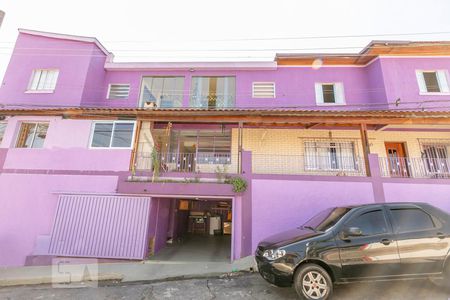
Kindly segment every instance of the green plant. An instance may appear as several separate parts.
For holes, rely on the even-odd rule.
[[[247,181],[240,177],[234,177],[230,179],[230,183],[231,183],[233,187],[233,191],[237,193],[241,193],[246,191],[247,187]]]
[[[215,172],[218,182],[223,182],[226,180],[227,174],[227,170],[229,168],[225,165],[222,166],[222,168],[220,165],[216,166]]]
[[[157,147],[154,147],[151,154],[152,165],[153,167],[153,172],[152,181],[154,182],[157,177],[158,179],[160,172],[160,165],[159,154],[156,148]]]

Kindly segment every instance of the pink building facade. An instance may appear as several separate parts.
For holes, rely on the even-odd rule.
[[[263,62],[189,63],[115,63],[112,56],[97,39],[25,30],[21,30],[0,90],[0,225],[0,266],[33,265],[56,256],[142,260],[165,249],[167,240],[175,240],[185,231],[180,224],[184,217],[181,202],[188,201],[191,208],[203,201],[213,211],[221,201],[228,204],[230,215],[226,217],[231,225],[229,257],[232,261],[252,254],[260,240],[269,235],[300,225],[319,211],[331,206],[378,202],[409,201],[428,202],[450,212],[450,112],[449,91],[450,48],[444,51],[440,43],[400,42],[374,42],[351,60],[343,55],[278,55],[274,61]],[[246,182],[246,188],[238,191],[229,181],[238,177]],[[319,59],[322,66],[312,66],[310,62]]]

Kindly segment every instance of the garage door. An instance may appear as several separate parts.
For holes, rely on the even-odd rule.
[[[150,197],[109,196],[89,195],[59,195],[58,205],[53,227],[49,249],[49,255],[125,259],[143,259],[146,253],[146,238],[149,220],[150,204]]]

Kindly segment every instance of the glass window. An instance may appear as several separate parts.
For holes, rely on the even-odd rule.
[[[218,108],[235,107],[235,77],[192,77],[191,95],[190,104],[191,107],[209,108]]]
[[[366,212],[352,219],[347,223],[346,222],[346,227],[356,227],[360,228],[364,236],[369,236],[388,232],[388,229],[383,210],[376,210],[374,211]]]
[[[317,140],[319,141],[305,141],[305,170],[357,170],[355,154],[355,146],[354,142],[346,142],[342,141],[332,142]]]
[[[420,209],[416,208],[408,208],[406,209],[390,209],[394,224],[395,231],[398,232],[419,231],[422,230],[430,229],[434,228],[434,223],[431,217],[426,213]]]
[[[92,136],[91,147],[96,148],[130,148],[132,144],[134,128],[134,122],[98,122],[94,124],[94,130]]]
[[[42,148],[45,140],[48,128],[48,123],[22,123],[19,133],[16,145],[17,148]]]
[[[231,153],[231,130],[227,129],[222,130],[172,130],[169,148],[171,153],[191,153],[196,156],[196,162],[204,164],[227,164],[231,163],[230,157]]]
[[[0,123],[0,145],[3,139],[7,124],[8,123]]]
[[[178,107],[182,106],[183,97],[184,81],[184,77],[144,77],[142,81],[140,102],[141,108],[152,103],[161,108]]]
[[[59,71],[57,70],[51,70],[37,69],[33,71],[33,72],[28,89],[28,90],[33,91],[54,91],[59,73]]]
[[[427,90],[427,92],[440,92],[439,82],[438,80],[437,73],[435,72],[423,72],[423,76]]]
[[[323,102],[326,103],[335,103],[335,97],[334,84],[324,84],[322,85],[323,97]]]

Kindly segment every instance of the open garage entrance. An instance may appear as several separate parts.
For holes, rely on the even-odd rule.
[[[150,218],[149,237],[149,259],[158,261],[209,262],[230,262],[232,259],[233,237],[233,202],[231,199],[175,198],[152,198]]]

